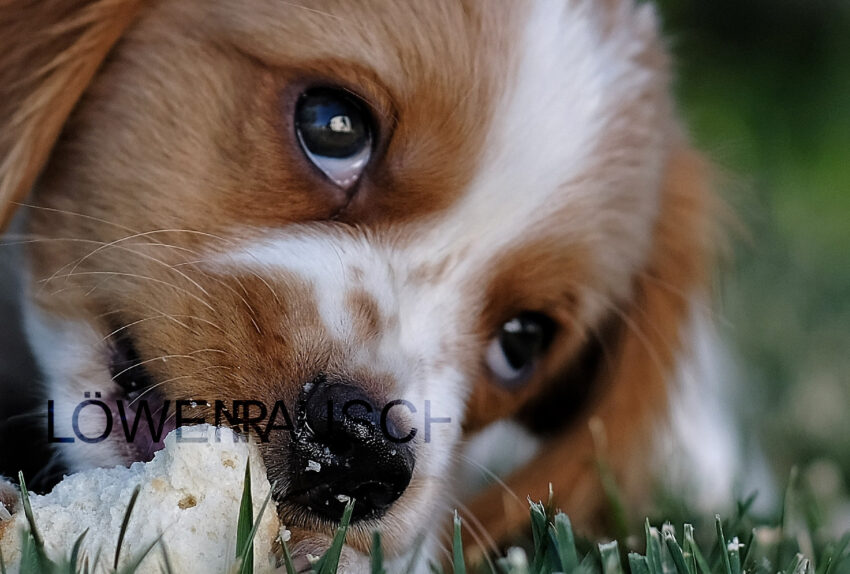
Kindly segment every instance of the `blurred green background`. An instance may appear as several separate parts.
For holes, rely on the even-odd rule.
[[[721,170],[721,193],[743,225],[743,232],[732,230],[731,252],[719,281],[721,328],[736,358],[744,390],[739,401],[747,430],[760,439],[772,467],[783,477],[794,463],[815,468],[815,482],[832,482],[831,488],[847,491],[850,463],[850,156],[850,0],[663,0],[659,3],[677,66],[676,90],[694,139]]]

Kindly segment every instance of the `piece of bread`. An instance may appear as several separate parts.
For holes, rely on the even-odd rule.
[[[66,560],[76,539],[87,529],[83,547],[90,561],[101,550],[99,573],[111,567],[122,521],[134,488],[141,484],[141,490],[131,517],[121,552],[121,565],[128,563],[160,535],[173,571],[183,573],[228,572],[235,562],[237,522],[246,464],[250,460],[255,518],[270,489],[262,459],[255,445],[246,441],[229,430],[202,425],[175,430],[165,440],[165,446],[149,463],[135,463],[128,468],[120,467],[89,470],[65,477],[48,495],[30,495],[36,525],[44,539],[48,557],[57,562]],[[272,548],[281,531],[274,505],[271,500],[263,515],[254,544],[255,572],[270,572],[273,561]],[[20,559],[21,536],[28,523],[20,510],[0,526],[0,548],[10,573],[15,573]],[[141,565],[140,574],[163,572],[163,548],[155,547]]]

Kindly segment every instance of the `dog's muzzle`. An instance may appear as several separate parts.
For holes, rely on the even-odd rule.
[[[363,390],[348,382],[329,381],[323,376],[304,386],[299,399],[295,431],[291,446],[291,484],[285,499],[307,508],[311,512],[329,520],[338,521],[348,500],[355,499],[352,520],[380,517],[404,492],[411,480],[414,464],[414,454],[408,439],[414,435],[401,433],[389,410],[371,400]]]

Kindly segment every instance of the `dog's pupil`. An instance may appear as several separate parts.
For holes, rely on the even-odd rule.
[[[302,145],[310,152],[318,156],[333,158],[348,158],[358,153],[371,144],[371,136],[367,113],[353,96],[341,90],[323,88],[311,90],[302,95],[297,104],[295,114],[295,127]]]
[[[510,320],[503,325],[499,336],[499,340],[505,357],[512,368],[516,370],[521,370],[543,351],[548,338],[547,330],[541,321],[532,316],[523,314]]]

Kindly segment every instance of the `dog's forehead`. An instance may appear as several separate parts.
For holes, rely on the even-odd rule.
[[[434,254],[464,253],[481,267],[492,266],[494,256],[508,248],[549,238],[559,247],[590,243],[598,265],[613,274],[611,284],[638,265],[648,243],[669,135],[666,66],[652,7],[621,0],[602,2],[588,0],[508,2],[349,3],[345,2],[310,3],[310,7],[259,0],[246,15],[230,3],[216,3],[214,8],[233,40],[271,61],[350,62],[369,70],[394,96],[401,109],[394,139],[414,140],[421,151],[429,128],[456,132],[451,155],[438,145],[428,155],[417,185],[428,187],[429,167],[435,171],[456,165],[453,173],[464,174],[462,184],[453,187],[450,205],[411,228],[410,260],[436,263]]]
[[[505,51],[528,9],[524,1],[495,3],[484,1],[435,0],[430,2],[396,2],[392,0],[361,2],[327,0],[284,2],[273,0],[253,0],[239,4],[223,1],[200,3],[207,17],[204,26],[213,25],[216,31],[270,61],[286,64],[296,61],[331,59],[343,59],[367,65],[397,89],[402,89],[405,82],[417,82],[424,76],[430,79],[478,76],[478,81],[491,70],[479,66],[482,56],[493,57],[496,62],[504,62]]]
[[[421,178],[431,174],[436,185],[452,188],[446,206],[462,201],[457,210],[463,223],[493,224],[528,221],[531,226],[543,208],[550,214],[571,203],[609,201],[618,186],[642,191],[656,182],[646,179],[659,171],[663,118],[668,118],[666,64],[657,36],[655,16],[650,5],[635,6],[631,0],[531,0],[505,3],[482,0],[419,2],[284,2],[256,0],[248,8],[229,2],[209,3],[222,35],[272,64],[305,66],[310,72],[327,62],[351,64],[388,89],[396,107],[393,139],[400,149],[393,159]],[[478,212],[471,223],[467,214],[470,208]],[[434,201],[436,194],[422,193],[423,199]]]

